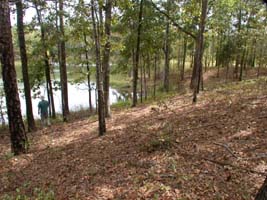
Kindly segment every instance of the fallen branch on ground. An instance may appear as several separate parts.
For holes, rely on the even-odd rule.
[[[235,165],[231,164],[232,163],[223,162],[207,158],[200,156],[199,155],[195,153],[191,153],[182,149],[178,144],[176,145],[175,145],[178,149],[179,150],[180,150],[182,155],[193,157],[200,160],[205,160],[212,163],[222,166],[229,166],[235,169],[240,170],[242,171],[251,173],[256,174],[263,176],[267,176],[267,173],[261,172],[251,169]]]
[[[235,169],[241,170],[247,172],[257,174],[263,176],[267,176],[267,173],[261,172],[247,168],[234,165],[229,163],[217,161],[217,160],[208,159],[208,158],[201,157],[202,159],[218,165],[223,166],[229,166]]]
[[[234,157],[237,159],[241,158],[235,155],[235,154],[230,148],[227,144],[217,143],[218,142],[213,142],[213,144],[223,147]]]

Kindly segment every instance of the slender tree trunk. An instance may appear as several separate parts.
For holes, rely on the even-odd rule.
[[[182,55],[181,51],[181,48],[178,42],[177,47],[177,70],[179,75],[180,76],[181,76],[180,71],[181,73],[182,63],[182,58],[183,60],[181,53]],[[180,77],[179,77],[178,79],[178,83],[180,81]]]
[[[4,89],[6,96],[6,101],[7,111],[9,122],[9,126],[11,142],[11,151],[16,155],[22,154],[27,152],[28,142],[22,118],[20,104],[16,74],[14,60],[14,55],[12,39],[11,26],[10,17],[9,0],[3,0],[0,4],[0,25],[1,29],[0,36],[0,56],[2,67],[2,76],[4,84]]]
[[[36,10],[38,22],[40,27],[41,35],[41,40],[43,48],[43,55],[45,67],[45,73],[47,85],[47,91],[48,99],[50,107],[49,110],[51,110],[50,112],[50,116],[52,111],[52,118],[56,118],[55,108],[54,101],[52,84],[51,79],[50,70],[49,57],[47,52],[47,48],[45,36],[45,30],[43,25],[41,12],[38,8],[38,7],[37,3],[34,3],[34,4]]]
[[[164,74],[164,85],[163,85],[165,92],[169,92],[169,66],[170,60],[170,41],[169,37],[170,29],[170,23],[168,18],[167,20],[165,32],[165,36],[164,53],[165,57]],[[170,5],[171,4],[170,0],[167,0],[167,12],[169,15]]]
[[[140,46],[141,36],[142,21],[143,13],[143,0],[140,0],[139,16],[138,20],[137,37],[137,43],[135,55],[135,60],[133,70],[133,98],[132,107],[135,107],[137,104],[137,93],[138,77],[139,59]]]
[[[103,88],[103,72],[101,64],[100,44],[99,36],[97,32],[97,27],[95,17],[95,4],[94,0],[91,0],[91,10],[93,29],[93,33],[95,46],[96,62],[96,71],[97,69],[96,76],[97,80],[98,100],[98,112],[99,130],[99,134],[100,136],[104,135],[106,131],[105,116],[105,110]]]
[[[186,61],[187,49],[187,36],[184,36],[184,40],[183,53],[183,61],[181,70],[180,75],[180,80],[183,81],[184,79],[185,65]]]
[[[30,132],[36,130],[35,122],[34,120],[32,108],[31,91],[31,89],[29,81],[28,70],[28,66],[26,48],[24,31],[23,16],[23,5],[21,0],[16,1],[17,15],[17,25],[18,39],[19,43],[21,60],[22,68],[23,81],[24,85],[24,90],[26,106],[26,111],[28,127],[28,131]]]
[[[144,64],[144,68],[143,71],[144,69],[143,75],[144,73],[144,88],[145,100],[147,100],[147,85],[146,72],[146,68],[150,67],[149,66],[149,58],[147,55],[146,64],[145,66]]]
[[[130,78],[134,79],[133,78],[133,74],[135,66],[135,56],[136,58],[135,53],[135,48],[133,48],[131,52],[132,62],[132,69],[130,71]]]
[[[150,56],[149,54],[147,58],[148,60],[147,66],[148,74],[148,80],[152,79],[151,78],[151,65],[150,67],[151,63]]]
[[[143,63],[145,62],[141,63],[140,72],[140,102],[143,103],[143,67],[144,69]]]
[[[190,68],[192,69],[194,65],[194,50],[192,49],[191,53],[191,57]]]
[[[221,31],[219,37],[218,35],[219,44],[216,50],[216,56],[217,54],[216,58],[217,74],[217,78],[221,77],[220,76],[220,67],[224,64],[221,62],[223,62],[219,55],[220,55],[220,53],[222,49],[223,38],[223,34]]]
[[[112,10],[112,6],[113,0],[106,0],[105,13],[105,36],[106,42],[104,48],[103,62],[104,76],[104,90],[105,108],[105,117],[109,117],[111,116],[110,107],[109,95],[110,81],[110,49],[111,47],[110,42],[111,30]]]
[[[214,59],[215,61],[214,57],[217,56],[213,53],[212,52],[211,59],[211,64],[212,66],[210,67],[214,67]],[[213,47],[212,47],[214,51],[214,40],[213,42],[213,46],[212,44]]]
[[[240,52],[242,52],[242,47],[240,35],[241,33],[240,34],[241,30],[242,18],[242,10],[240,6],[239,10],[238,19],[238,25],[237,23],[238,29],[238,35],[239,37],[237,43],[238,52],[236,58],[236,60],[234,72],[234,76],[237,80],[238,76],[238,69],[241,64],[241,57]],[[242,70],[244,69],[240,69],[240,73]]]
[[[156,87],[157,73],[157,56],[155,53],[154,58],[154,76],[153,91],[153,96],[155,100],[156,97]]]
[[[193,86],[193,90],[194,88],[193,95],[193,103],[196,103],[197,101],[197,95],[199,92],[200,83],[202,78],[202,60],[204,48],[204,37],[205,23],[207,14],[208,0],[202,0],[202,8],[199,29],[199,31],[196,43],[196,49],[195,56],[193,73],[195,70],[195,75],[193,81],[192,80]]]
[[[3,108],[2,102],[0,102],[0,118],[2,126],[3,127],[4,127],[6,123],[5,120]]]
[[[63,121],[67,121],[68,119],[69,112],[68,97],[68,86],[67,77],[66,58],[65,45],[64,22],[64,17],[63,0],[59,0],[59,8],[60,14],[59,12],[60,31],[60,73],[61,89],[62,95],[61,93],[62,101],[62,107]]]
[[[245,65],[245,61],[246,49],[244,49],[242,53],[242,56],[240,66],[239,81],[242,81],[243,77],[243,72]]]
[[[83,33],[85,46],[85,52],[86,60],[87,76],[88,92],[89,97],[88,102],[89,100],[89,109],[91,114],[93,111],[92,101],[91,90],[92,90],[91,85],[91,75],[89,63],[88,49],[86,48],[88,48],[88,44],[87,40],[86,35],[87,34]]]

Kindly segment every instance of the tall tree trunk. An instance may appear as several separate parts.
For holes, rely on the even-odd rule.
[[[137,42],[136,47],[135,58],[133,70],[133,98],[132,107],[135,107],[137,103],[137,93],[138,77],[139,59],[140,46],[141,34],[142,23],[143,11],[143,0],[140,0],[139,15],[138,21],[137,36]]]
[[[146,71],[146,67],[149,68],[149,56],[147,56],[146,62],[146,66],[144,63],[144,70],[143,68],[144,72],[143,75],[144,73],[144,88],[145,100],[147,100],[147,92],[148,94],[147,89],[147,80],[146,76],[147,72]]]
[[[164,73],[164,85],[163,85],[165,92],[168,92],[169,90],[169,73],[170,53],[170,41],[169,37],[170,29],[170,23],[168,18],[167,20],[165,32],[165,36],[164,51],[165,58]],[[171,4],[170,0],[168,0],[167,3],[167,12],[169,15],[170,5]]]
[[[243,72],[245,65],[246,50],[246,49],[247,48],[243,49],[241,60],[240,65],[239,77],[239,81],[242,81],[243,77]]]
[[[0,56],[2,67],[2,76],[4,84],[4,90],[6,95],[7,115],[8,113],[10,135],[11,141],[11,151],[16,155],[21,154],[27,152],[28,144],[26,133],[22,118],[20,104],[18,89],[16,75],[14,60],[14,56],[12,38],[10,17],[9,2],[8,0],[3,0],[0,4],[0,25],[1,29],[0,36]]]
[[[148,59],[147,68],[148,72],[147,70],[148,76],[148,80],[152,79],[151,78],[151,64],[150,55],[148,55]]]
[[[64,15],[63,4],[63,0],[59,0],[59,8],[60,14],[59,12],[60,31],[60,76],[61,88],[62,106],[63,121],[67,121],[68,119],[69,112],[68,99],[68,87],[67,76],[66,61],[65,42],[64,23]]]
[[[185,64],[186,62],[187,48],[187,37],[185,34],[184,39],[183,54],[183,61],[181,70],[180,75],[180,80],[183,81],[184,79]]]
[[[154,100],[156,97],[156,87],[157,73],[157,59],[158,57],[156,53],[154,56],[154,77],[153,90],[153,94]]]
[[[24,31],[23,16],[23,7],[22,2],[23,1],[19,0],[16,2],[17,14],[17,25],[18,39],[19,43],[21,60],[22,68],[23,81],[24,85],[24,90],[26,106],[26,111],[28,127],[28,131],[30,132],[36,130],[35,122],[34,120],[32,108],[31,91],[31,89],[29,81],[28,70],[28,66],[26,48]]]
[[[195,50],[196,47],[193,47],[191,53],[191,59],[190,68],[193,68],[194,64],[194,56],[195,52],[194,54]],[[196,46],[196,44],[193,45]],[[192,88],[191,85],[190,88]]]
[[[48,49],[46,43],[45,34],[45,30],[43,25],[41,12],[39,8],[38,10],[38,6],[36,2],[34,4],[36,10],[38,22],[40,27],[41,35],[41,40],[43,48],[43,55],[45,67],[45,74],[47,85],[47,91],[48,99],[50,107],[49,108],[50,112],[50,116],[52,113],[52,118],[56,118],[55,108],[54,101],[52,84],[51,79],[50,70],[49,57],[47,51]]]
[[[104,86],[104,91],[105,109],[105,117],[109,117],[111,116],[110,107],[109,95],[110,81],[110,47],[111,49],[110,41],[111,31],[112,9],[112,4],[113,0],[106,0],[105,11],[105,38],[106,42],[104,48],[103,62],[104,78],[103,82]]]
[[[201,78],[202,80],[202,60],[204,48],[204,35],[205,25],[207,13],[208,4],[208,0],[202,0],[202,8],[200,21],[199,28],[200,26],[199,31],[196,43],[196,49],[194,62],[193,77],[192,81],[193,85],[193,102],[196,103],[197,101],[197,94],[199,93]]]
[[[217,74],[217,78],[221,77],[220,76],[220,68],[223,64],[223,62],[220,57],[221,56],[219,56],[222,49],[223,38],[223,34],[221,31],[219,37],[218,35],[219,39],[218,37],[219,42],[218,46],[216,50],[216,58]]]
[[[145,62],[141,63],[140,72],[140,102],[143,103],[143,70],[144,66],[143,63]]]
[[[238,16],[238,22],[237,27],[238,25],[237,29],[238,33],[237,50],[238,51],[237,53],[235,66],[234,73],[234,78],[238,79],[238,69],[241,64],[241,57],[240,52],[242,52],[242,47],[240,34],[241,34],[242,17],[242,10],[240,5]],[[241,71],[244,69],[240,70],[242,69],[239,70]]]
[[[91,0],[91,11],[93,27],[93,31],[95,47],[96,61],[96,71],[97,69],[96,76],[97,80],[98,100],[98,112],[99,130],[99,134],[100,136],[104,135],[106,131],[105,116],[104,93],[103,95],[103,72],[101,64],[100,43],[99,36],[97,32],[97,27],[95,17],[95,4],[94,0]]]
[[[93,109],[92,102],[91,89],[92,91],[91,84],[91,75],[89,63],[89,58],[88,54],[89,54],[87,47],[88,49],[88,43],[85,32],[83,34],[84,38],[85,48],[86,64],[87,72],[87,78],[88,90],[89,100],[88,98],[89,105],[89,109],[92,114]]]

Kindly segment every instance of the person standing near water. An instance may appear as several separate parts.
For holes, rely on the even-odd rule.
[[[41,96],[41,100],[38,104],[38,113],[41,117],[41,122],[43,127],[44,126],[50,125],[50,123],[48,117],[48,112],[49,102],[46,100],[45,100],[44,96]]]

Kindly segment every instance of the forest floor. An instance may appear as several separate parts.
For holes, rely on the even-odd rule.
[[[193,106],[191,93],[176,96],[148,105],[141,105],[137,107],[114,112],[112,118],[107,120],[107,134],[102,137],[98,137],[96,120],[86,119],[69,123],[53,125],[28,135],[31,147],[28,154],[14,157],[10,153],[8,135],[0,134],[0,199],[12,199],[11,196],[18,196],[22,199],[50,199],[88,199],[93,200],[118,199],[137,200],[135,199],[190,200],[252,200],[267,174],[267,153],[266,149],[267,137],[267,79],[261,78],[238,82],[218,83],[216,87],[210,87],[199,95],[199,102]],[[211,73],[210,80],[215,78]]]

